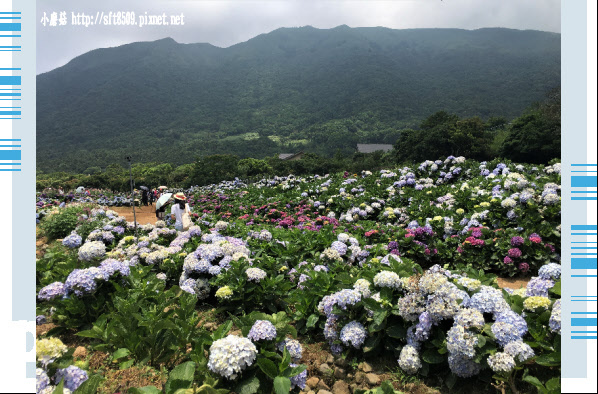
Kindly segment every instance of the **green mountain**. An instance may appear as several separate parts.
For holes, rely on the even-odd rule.
[[[353,151],[356,143],[395,143],[401,128],[414,127],[434,112],[442,110],[462,116],[501,116],[511,119],[560,83],[560,34],[544,32],[490,28],[471,31],[455,29],[424,29],[352,28],[341,26],[326,30],[309,27],[279,29],[227,48],[221,48],[208,44],[180,44],[169,38],[151,42],[139,42],[112,48],[94,50],[74,59],[64,66],[37,76],[37,166],[42,171],[82,171],[89,167],[123,163],[125,155],[131,155],[135,161],[161,161],[179,164],[192,161],[196,156],[225,153],[256,157],[301,150],[332,155],[338,149]]]

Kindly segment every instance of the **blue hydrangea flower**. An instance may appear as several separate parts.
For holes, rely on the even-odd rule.
[[[77,234],[76,232],[72,232],[72,233],[63,239],[62,244],[72,249],[80,246],[82,242],[82,237]]]
[[[301,274],[298,280],[297,288],[302,289],[305,287],[301,284],[304,282],[310,279],[310,276],[309,276],[305,274]]]
[[[189,236],[192,237],[197,237],[201,236],[202,232],[200,227],[198,226],[191,226],[188,231]]]
[[[500,346],[505,346],[509,343],[515,341],[521,340],[521,336],[519,334],[516,327],[508,323],[499,321],[494,323],[491,327],[491,330]]]
[[[36,393],[40,393],[43,390],[50,385],[50,380],[45,371],[41,368],[36,368]]]
[[[253,341],[266,340],[275,340],[277,333],[275,327],[270,321],[262,320],[257,320],[253,325],[248,334],[247,337]]]
[[[361,300],[361,294],[357,290],[349,289],[344,289],[340,291],[329,296],[325,296],[319,304],[318,306],[318,310],[326,315],[331,315],[333,307],[335,305],[342,309],[346,309],[347,306],[355,305],[357,303]]]
[[[444,319],[449,319],[454,317],[459,312],[460,308],[459,299],[463,300],[462,305],[466,306],[469,301],[469,297],[466,292],[459,289],[452,283],[445,283],[437,289],[433,295],[428,296],[426,309],[432,319],[433,322],[437,322]]]
[[[210,266],[208,270],[208,273],[211,275],[216,276],[220,274],[222,269],[220,266],[214,265],[216,266]]]
[[[476,309],[483,313],[497,313],[504,310],[509,309],[508,305],[504,299],[501,291],[488,286],[482,286],[480,291],[472,296],[469,303],[469,307]]]
[[[511,310],[505,310],[494,316],[496,322],[502,322],[507,323],[515,327],[520,337],[524,336],[527,333],[528,329],[527,323],[524,318],[520,315]]]
[[[76,390],[80,385],[88,379],[87,372],[73,365],[71,365],[66,368],[62,369],[58,369],[54,377],[56,384],[60,384],[60,381],[64,379],[64,387],[65,387],[72,391]]]
[[[447,349],[452,354],[461,354],[471,358],[475,356],[475,347],[478,342],[477,336],[463,327],[455,324],[447,333]]]
[[[220,261],[218,264],[222,269],[228,270],[231,266],[232,256],[224,256]]]
[[[285,347],[286,347],[293,361],[298,361],[302,356],[302,348],[300,344],[297,340],[286,338],[281,342],[277,345],[279,352],[283,352]]]
[[[100,267],[108,276],[112,276],[117,272],[124,276],[128,276],[130,273],[130,269],[129,265],[125,262],[120,261],[113,259],[106,259],[101,263]]]
[[[307,375],[307,371],[306,369],[297,375],[290,378],[291,382],[291,389],[292,391],[295,387],[299,387],[302,390],[304,390],[306,386]],[[299,365],[290,362],[289,366],[293,368],[297,367]]]
[[[112,232],[108,231],[103,231],[102,234],[102,238],[104,242],[109,244],[113,242],[115,238],[115,237]]]
[[[331,246],[331,248],[335,250],[342,256],[346,254],[347,250],[347,246],[346,244],[339,241],[334,241]]]
[[[544,279],[540,277],[533,277],[528,283],[526,288],[527,290],[525,295],[529,297],[536,296],[548,297],[548,290],[554,286],[554,281],[550,279]]]
[[[357,349],[361,348],[367,336],[367,332],[364,326],[360,323],[356,321],[352,321],[341,329],[340,336],[340,340],[347,346],[351,345]]]
[[[190,282],[187,282],[187,283],[181,286],[180,287],[181,290],[190,294],[196,295],[194,288],[190,285]],[[189,279],[189,281],[194,281],[191,279]]]
[[[527,360],[535,356],[533,349],[527,344],[520,340],[518,341],[514,341],[507,344],[504,348],[505,353],[509,354],[521,362],[525,362]]]
[[[67,291],[67,287],[63,283],[59,282],[53,282],[40,290],[38,294],[38,299],[46,301],[52,300],[56,298],[65,296]]]
[[[555,280],[555,281],[559,279],[561,275],[561,265],[556,263],[550,263],[541,267],[538,274],[540,278],[549,280],[550,279]]]
[[[474,362],[471,358],[469,358],[462,354],[459,353],[455,354],[449,354],[448,361],[449,367],[451,371],[457,376],[463,378],[468,378],[476,375],[480,372],[481,368],[479,364]]]
[[[107,280],[108,276],[104,271],[96,267],[92,267],[85,269],[74,269],[64,282],[68,292],[73,292],[78,296],[91,293],[96,290],[97,286],[96,280]]]

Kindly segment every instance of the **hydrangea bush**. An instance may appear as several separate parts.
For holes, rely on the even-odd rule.
[[[479,163],[458,156],[407,167],[364,173],[264,179],[253,184],[231,181],[185,191],[197,215],[196,224],[186,231],[177,231],[167,222],[139,226],[136,237],[133,224],[106,207],[81,211],[76,225],[57,248],[38,259],[38,315],[65,327],[77,328],[108,350],[129,349],[133,362],[169,362],[168,356],[194,360],[205,384],[234,389],[239,382],[257,378],[266,392],[277,381],[303,391],[308,374],[301,364],[303,335],[322,335],[333,354],[355,357],[373,357],[383,351],[394,359],[405,374],[448,374],[447,384],[455,384],[456,379],[476,376],[509,382],[538,373],[538,367],[558,367],[560,339],[560,165],[536,166],[497,161]],[[213,308],[216,314],[226,313],[241,331],[241,335],[228,335],[227,323],[211,333],[196,323],[195,305]],[[496,286],[495,275],[532,277],[525,289],[503,291]],[[65,366],[61,375],[67,390],[75,386],[83,374]],[[55,375],[39,373],[40,390],[47,390]],[[159,346],[150,346],[143,338],[162,338]],[[556,378],[549,371],[541,370],[542,381]],[[130,330],[126,335],[113,328],[117,322]],[[44,360],[52,360],[50,349]]]

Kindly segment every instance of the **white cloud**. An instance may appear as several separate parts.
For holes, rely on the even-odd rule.
[[[182,43],[208,42],[221,47],[227,47],[281,27],[293,27],[309,25],[319,28],[330,28],[344,24],[352,27],[381,26],[398,29],[413,28],[452,28],[475,29],[483,27],[502,27],[560,32],[560,0],[373,0],[367,1],[335,0],[281,0],[259,1],[242,0],[228,1],[206,0],[151,0],[139,1],[105,0],[98,2],[75,0],[37,0],[38,22],[45,13],[65,11],[70,15],[71,11],[90,13],[116,11],[133,11],[137,14],[185,13],[185,26],[147,26],[142,28],[130,26],[89,26],[45,27],[39,24],[37,38],[38,73],[45,72],[64,64],[74,57],[99,47],[115,46],[137,41],[151,41],[169,36]]]

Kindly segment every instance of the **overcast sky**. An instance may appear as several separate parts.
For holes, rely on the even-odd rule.
[[[324,29],[344,24],[353,27],[380,26],[397,29],[414,28],[452,28],[475,29],[485,27],[504,27],[518,29],[533,29],[560,33],[560,0],[371,0],[367,1],[335,0],[269,0],[263,1],[237,0],[231,1],[213,0],[37,0],[37,73],[42,73],[64,65],[73,58],[96,48],[111,47],[137,41],[150,41],[170,37],[181,43],[207,42],[220,47],[227,47],[281,27],[296,27],[308,25]],[[107,14],[111,11],[135,12],[137,24],[141,15],[150,14],[184,15],[184,26],[109,26],[97,25],[85,27],[72,25],[72,12],[91,14],[95,20],[97,13]],[[66,11],[68,22],[67,26],[43,26],[41,22],[45,12],[49,19],[53,11],[59,14]]]

